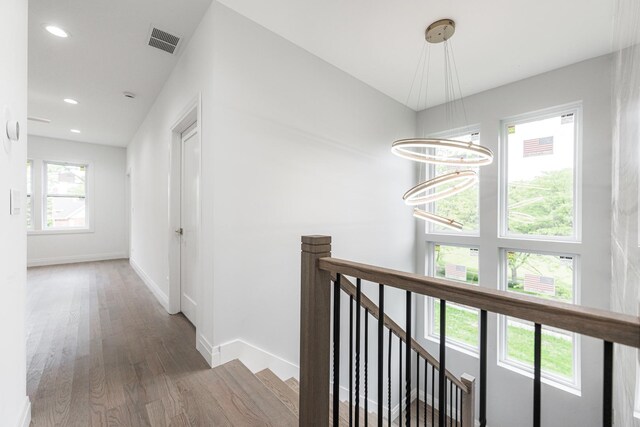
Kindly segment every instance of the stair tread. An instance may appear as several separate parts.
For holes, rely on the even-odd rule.
[[[299,393],[299,384],[298,380],[293,377],[291,377],[284,382],[297,393]]]
[[[298,393],[291,388],[269,369],[264,369],[256,374],[256,377],[293,413],[298,417],[298,409],[299,401]]]
[[[287,406],[277,398],[275,394],[260,381],[246,366],[236,359],[225,364],[210,370],[210,374],[215,378],[219,380],[219,384],[226,384],[236,397],[227,403],[232,406],[236,406],[241,402],[244,407],[242,411],[250,410],[259,412],[274,425],[283,426],[298,426],[298,417],[291,412]]]

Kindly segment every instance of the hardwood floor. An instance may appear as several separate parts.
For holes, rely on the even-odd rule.
[[[27,390],[32,402],[32,426],[235,426],[256,425],[297,426],[297,417],[243,365],[235,361],[211,370],[195,348],[195,329],[182,315],[169,316],[157,302],[125,260],[31,268],[28,273],[27,368]]]

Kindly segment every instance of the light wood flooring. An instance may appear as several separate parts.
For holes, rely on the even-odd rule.
[[[32,426],[235,426],[256,425],[297,426],[297,415],[261,382],[274,380],[267,372],[261,380],[237,360],[211,370],[195,348],[195,329],[182,315],[168,315],[125,260],[31,268],[28,273],[27,365],[28,371],[27,388],[32,404]]]

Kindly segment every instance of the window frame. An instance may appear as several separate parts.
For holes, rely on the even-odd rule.
[[[42,207],[42,230],[54,231],[90,230],[91,216],[89,205],[89,165],[85,163],[51,161],[46,159],[43,163],[43,184]],[[46,225],[47,221],[47,216],[46,212],[47,206],[47,199],[50,197],[69,198],[73,198],[73,196],[68,196],[57,194],[50,195],[48,185],[49,181],[48,176],[48,165],[83,167],[85,168],[85,195],[75,197],[84,199],[85,205],[85,225],[80,227],[50,227]]]
[[[507,252],[518,252],[551,256],[570,256],[573,260],[573,296],[571,304],[580,305],[580,299],[581,260],[579,254],[525,249],[518,247],[499,247],[499,259],[498,289],[518,294],[508,290],[508,271]],[[573,376],[571,380],[556,374],[541,370],[541,380],[546,383],[557,387],[574,394],[581,395],[581,334],[569,333],[572,337],[573,343]],[[514,316],[497,315],[497,334],[498,339],[497,360],[497,365],[512,370],[532,378],[534,372],[533,367],[517,361],[509,359],[507,353],[507,319]]]
[[[35,158],[30,158],[33,163],[32,170],[33,175],[32,186],[32,193],[33,209],[32,213],[34,228],[27,230],[27,235],[81,234],[94,232],[94,206],[93,202],[94,180],[94,169],[92,161],[74,160],[70,161],[66,160],[62,160]],[[45,225],[46,218],[47,176],[47,164],[54,164],[80,166],[85,166],[86,170],[85,197],[85,227],[61,228],[47,228]]]
[[[516,115],[500,120],[499,141],[499,186],[498,197],[499,201],[498,214],[498,237],[503,239],[568,242],[582,243],[582,237],[582,126],[583,109],[581,101]],[[569,113],[574,113],[573,197],[574,202],[573,217],[573,234],[569,236],[527,235],[510,233],[508,229],[508,140],[508,126],[521,124],[550,118]]]
[[[480,237],[481,214],[480,207],[480,193],[481,167],[469,167],[469,169],[478,169],[478,182],[473,186],[477,186],[478,190],[477,207],[478,205],[478,226],[476,230],[455,230],[451,229],[439,230],[435,230],[435,224],[428,222],[425,227],[425,235],[439,236],[443,235],[450,236],[457,236]],[[435,138],[451,139],[462,134],[471,134],[478,133],[481,145],[482,139],[481,126],[478,124],[461,127],[429,135]],[[436,165],[422,163],[420,169],[420,178],[424,172],[425,180],[435,178]],[[426,210],[431,213],[435,214],[435,206],[436,202],[431,202],[426,205]],[[423,182],[421,178],[419,182]],[[468,169],[463,167],[462,169]]]
[[[445,243],[431,240],[427,242],[426,260],[426,272],[431,277],[435,277],[435,245],[448,246],[480,250],[479,245],[459,243]],[[435,303],[440,300],[434,298],[425,296],[424,300],[426,304],[425,328],[425,338],[435,343],[440,343],[440,334],[436,335],[434,331],[435,319]],[[477,332],[478,342],[478,346],[475,347],[459,341],[451,339],[448,335],[444,344],[448,347],[477,358],[479,357],[480,330],[479,326]],[[467,284],[470,286],[480,286],[480,262],[478,262],[478,285]],[[478,319],[480,318],[480,309],[473,309],[477,311]]]

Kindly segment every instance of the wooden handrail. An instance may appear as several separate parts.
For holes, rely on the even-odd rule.
[[[438,370],[440,369],[440,364],[435,358],[414,339],[412,337],[411,347],[424,359]],[[395,335],[399,337],[401,341],[406,343],[406,332],[395,321],[385,314],[384,321],[385,326],[392,331]],[[361,306],[365,308],[374,318],[379,319],[379,307],[363,293],[361,293]],[[342,290],[355,299],[357,290],[355,286],[345,277],[341,277],[340,283]],[[468,388],[461,380],[456,377],[449,371],[445,369],[445,374],[449,380],[458,386],[465,394],[469,392]],[[332,274],[332,280],[336,281],[336,276]]]
[[[640,317],[623,314],[528,296],[510,292],[463,284],[441,279],[428,277],[329,257],[319,258],[318,269],[332,273],[351,276],[432,297],[473,307],[480,309],[562,329],[620,344],[640,348]]]

